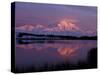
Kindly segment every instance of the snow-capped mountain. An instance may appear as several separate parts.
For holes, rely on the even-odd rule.
[[[82,31],[82,29],[81,29],[77,26],[78,25],[73,22],[74,21],[65,20],[61,20],[61,21],[46,25],[36,24],[38,25],[24,25],[17,27],[16,28],[16,32],[26,32],[33,33],[37,34],[35,33],[40,34],[47,34],[60,35],[64,35],[77,36],[83,36],[89,34],[87,35],[91,34],[89,35],[93,34],[91,31],[91,33],[87,31],[87,32]]]

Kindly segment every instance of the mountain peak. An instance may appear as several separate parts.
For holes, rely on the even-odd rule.
[[[18,27],[16,27],[16,29],[17,31],[28,32],[36,33],[39,34],[37,33],[44,34],[42,33],[47,34],[53,34],[57,35],[55,34],[60,35],[73,35],[77,36],[84,35],[92,35],[93,33],[93,31],[89,31],[89,30],[84,32],[84,30],[80,29],[76,22],[78,22],[76,20],[64,19],[59,21],[58,21],[54,23],[46,25],[37,24],[35,25],[27,25],[29,24],[22,25]]]
[[[70,20],[64,19],[66,20],[62,20],[57,24],[60,30],[65,31],[74,31],[79,30],[79,27],[76,25],[74,20]]]
[[[34,26],[33,25],[23,25],[15,28],[18,30],[28,31],[32,31],[34,28]]]

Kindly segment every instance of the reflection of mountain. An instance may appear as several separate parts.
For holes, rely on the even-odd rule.
[[[74,64],[69,62],[62,62],[54,64],[50,64],[46,63],[42,65],[44,66],[40,67],[39,65],[38,69],[33,63],[30,67],[25,67],[23,70],[23,67],[19,68],[21,67],[16,67],[16,71],[14,72],[19,73],[34,72],[32,71],[36,72],[40,72],[41,70],[41,72],[46,71],[52,71],[65,70],[73,70],[77,69],[75,70],[80,69],[90,69],[97,68],[97,48],[93,48],[89,50],[91,51],[88,52],[88,57],[87,58],[88,60],[84,62],[85,61],[81,61],[81,60],[76,63],[78,64]]]
[[[68,47],[66,48],[62,47],[58,49],[58,51],[61,56],[65,56],[69,57],[70,55],[70,57],[74,55],[74,51],[75,52],[77,48],[76,47],[74,48]]]
[[[35,41],[38,43],[28,44],[20,44],[16,45],[17,48],[21,48],[27,50],[33,50],[41,52],[45,52],[55,55],[54,53],[56,53],[53,51],[56,51],[57,54],[62,57],[66,57],[64,58],[74,56],[77,52],[77,50],[84,48],[95,47],[95,44],[94,46],[95,42],[94,44],[89,43],[91,42],[85,42],[87,43],[80,41],[75,42],[77,41],[55,41],[51,43],[50,44],[50,40],[47,44],[46,42],[48,41],[45,41],[45,43],[40,43],[40,41]],[[49,49],[53,49],[51,50],[49,52]]]
[[[69,35],[72,36],[70,35],[76,36],[91,35],[95,35],[94,32],[89,30],[90,31],[84,31],[81,29],[79,27],[76,23],[77,22],[73,20],[69,20],[65,19],[51,24],[45,25],[38,24],[36,25],[24,25],[17,27],[16,28],[16,32],[27,32],[41,34],[46,34],[61,35]]]
[[[27,45],[23,45],[23,44],[22,45],[16,45],[17,48],[23,48],[23,49],[32,49],[37,51],[40,51],[41,52],[41,51],[43,52],[45,51],[50,54],[56,55],[53,53],[53,51],[48,52],[46,51],[47,50],[51,48],[51,49],[56,49],[58,55],[59,54],[60,56],[62,56],[62,57],[70,57],[74,55],[76,50],[80,47],[76,47],[74,46],[74,48],[69,45],[68,45],[68,47],[65,47],[65,45],[55,44],[55,45],[52,45],[52,44],[46,45],[45,43],[44,45],[41,46],[39,46],[35,44],[27,44]],[[59,47],[58,47],[59,46]],[[58,47],[58,48],[57,47]]]

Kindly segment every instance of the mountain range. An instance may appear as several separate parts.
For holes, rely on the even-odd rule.
[[[78,25],[73,22],[75,21],[71,20],[61,20],[61,21],[46,25],[36,24],[38,25],[27,25],[27,24],[19,26],[16,27],[16,31],[17,33],[20,32],[32,33],[39,34],[45,34],[50,35],[48,34],[53,35],[61,35],[76,36],[95,36],[94,33],[95,32],[89,31],[82,31],[82,29],[78,27]]]

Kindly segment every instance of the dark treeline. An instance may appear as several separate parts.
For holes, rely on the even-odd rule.
[[[51,65],[47,63],[46,63],[41,67],[36,68],[34,65],[34,63],[31,67],[27,67],[25,68],[26,67],[20,68],[16,67],[16,71],[14,72],[18,73],[31,72],[36,72],[49,71],[53,71],[66,70],[71,70],[82,69],[86,69],[97,68],[97,48],[92,48],[94,49],[91,49],[88,53],[87,61],[86,62],[80,61],[79,60],[77,64],[74,64],[66,62],[55,64],[51,64]]]
[[[71,40],[69,39],[74,40],[97,40],[97,36],[80,36],[82,37],[73,36],[59,35],[44,35],[40,34],[42,35],[37,34],[23,33],[19,33],[17,37],[17,39],[26,40],[68,40],[66,39]],[[31,38],[28,37],[29,35],[30,37]]]

